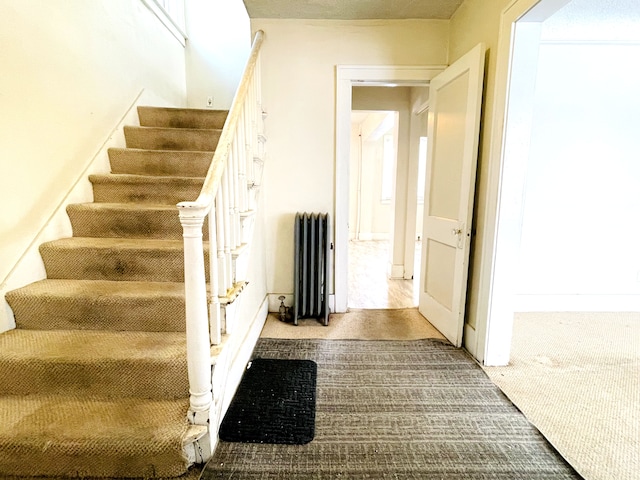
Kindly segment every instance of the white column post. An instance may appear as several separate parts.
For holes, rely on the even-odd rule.
[[[209,413],[212,402],[212,392],[209,326],[202,231],[207,208],[187,207],[179,207],[179,217],[183,229],[185,273],[186,325],[187,351],[187,357],[190,397],[189,420],[195,424],[208,425]]]

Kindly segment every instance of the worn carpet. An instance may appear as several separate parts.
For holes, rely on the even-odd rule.
[[[299,446],[232,443],[221,442],[202,474],[202,480],[227,479],[386,479],[492,479],[552,480],[581,478],[499,390],[467,354],[443,341],[431,339],[406,341],[312,340],[265,339],[261,338],[253,355],[260,358],[309,359],[318,363],[316,418],[316,437],[310,444]]]
[[[581,474],[589,480],[638,480],[640,474],[640,312],[528,312],[515,314],[510,365],[502,367],[483,367],[489,376],[527,417]]]
[[[417,308],[381,309],[356,309],[350,308],[347,313],[330,314],[328,326],[324,326],[315,319],[300,319],[298,326],[280,321],[276,314],[270,314],[262,332],[261,336],[267,338],[346,339],[369,340],[412,340],[428,338],[439,338],[445,340],[444,336],[427,321],[419,312]]]

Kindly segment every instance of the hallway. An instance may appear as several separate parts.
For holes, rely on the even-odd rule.
[[[416,242],[415,267],[416,276],[415,280],[389,279],[387,273],[390,242],[385,240],[365,241],[350,240],[349,245],[349,283],[348,308],[375,309],[391,309],[417,307],[418,303],[418,292],[420,264],[420,242]]]

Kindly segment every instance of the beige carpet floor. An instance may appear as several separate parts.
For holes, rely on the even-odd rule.
[[[261,334],[263,338],[308,339],[350,339],[373,340],[412,340],[430,338],[445,339],[418,311],[417,308],[404,308],[400,309],[351,309],[345,314],[330,314],[329,326],[324,326],[315,319],[300,319],[298,326],[280,321],[276,315],[270,314]]]
[[[640,478],[640,313],[521,313],[516,315],[510,365],[506,367],[484,367],[487,374],[521,410],[571,464],[588,480],[631,480]]]

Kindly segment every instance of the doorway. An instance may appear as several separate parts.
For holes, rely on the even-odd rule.
[[[630,59],[638,58],[639,42],[633,9],[624,12],[624,4],[604,12],[594,0],[548,1],[540,3],[516,23],[503,156],[503,172],[500,199],[493,287],[491,295],[485,365],[504,365],[508,362],[514,312],[595,311],[638,311],[640,259],[636,249],[631,252],[614,233],[622,224],[629,235],[636,236],[640,233],[637,211],[640,207],[634,187],[640,180],[640,170],[631,153],[638,150],[636,112],[638,107],[635,87],[640,77],[640,66]]]
[[[409,308],[418,306],[419,265],[420,251],[419,237],[422,231],[422,210],[426,156],[424,141],[426,137],[426,115],[421,107],[428,100],[428,87],[357,86],[352,89],[352,110],[350,161],[349,228],[349,283],[348,308]]]
[[[377,66],[370,67],[358,66],[338,66],[337,71],[336,118],[336,201],[335,224],[335,241],[334,312],[346,312],[348,305],[349,283],[349,263],[350,211],[350,178],[351,120],[353,87],[390,85],[407,87],[418,86],[427,86],[430,80],[443,70],[444,66],[424,67]],[[415,212],[416,203],[414,199],[404,205],[414,204],[403,210],[405,216],[408,210]],[[413,178],[417,175],[417,160],[414,165],[406,165],[406,168],[414,169]],[[412,191],[407,192],[407,196],[417,196],[417,184]],[[415,244],[414,237],[412,233],[411,242]],[[402,175],[409,175],[406,169]]]

